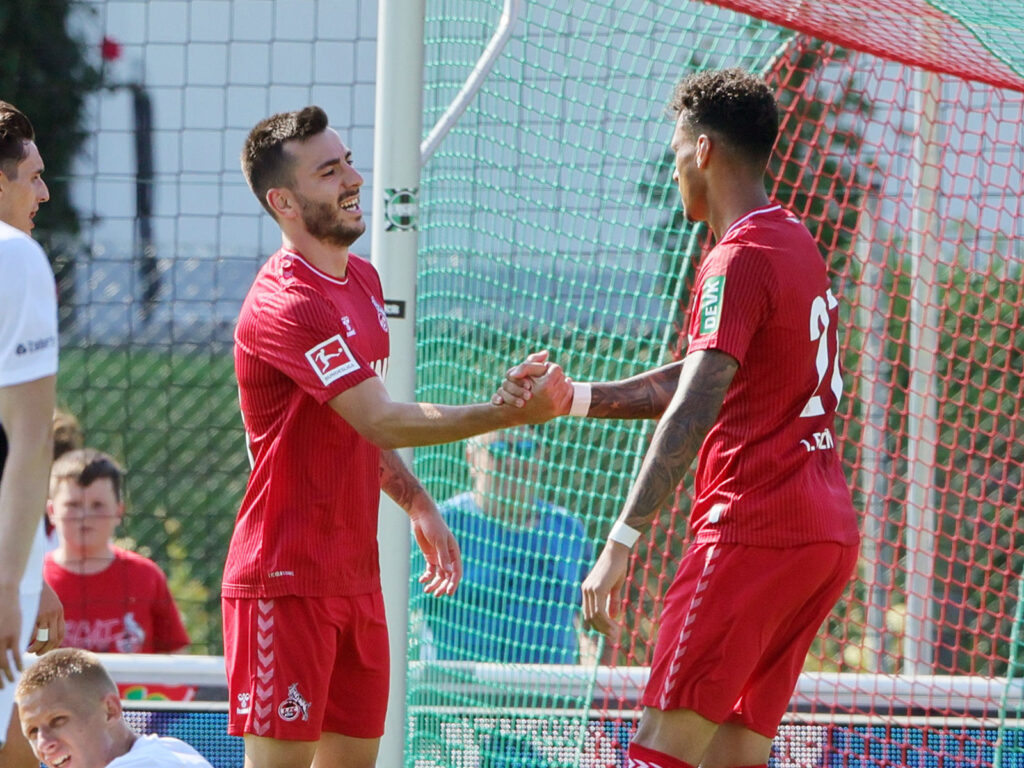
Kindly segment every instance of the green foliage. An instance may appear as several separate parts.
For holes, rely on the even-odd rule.
[[[936,556],[932,595],[937,631],[936,673],[1005,675],[1012,619],[1011,581],[1024,569],[1024,541],[1017,518],[1023,483],[1024,447],[1019,437],[1019,400],[1024,381],[1016,351],[1024,347],[1024,274],[1019,263],[1007,262],[984,272],[973,267],[969,250],[939,257],[934,295],[937,302],[939,337],[932,404],[937,422],[931,505],[937,511]],[[892,608],[901,610],[905,587],[903,532],[905,527],[909,464],[908,412],[910,407],[912,258],[903,239],[878,229],[875,242],[886,249],[875,305],[869,308],[876,315],[884,342],[881,349],[866,349],[859,338],[849,340],[847,369],[858,379],[870,378],[864,367],[869,356],[878,358],[879,366],[873,377],[884,387],[885,409],[885,445],[875,446],[886,463],[874,488],[873,513],[881,517],[881,535],[890,551],[884,557],[891,582],[879,586],[888,593]],[[845,402],[841,421],[851,424],[863,423],[865,404],[856,391]],[[853,610],[865,600],[860,583],[846,609]],[[853,429],[843,444],[862,445],[859,432]],[[899,649],[889,642],[885,648],[898,663]],[[867,500],[858,492],[854,502],[867,512]],[[847,464],[854,467],[857,458],[847,450]],[[850,621],[849,628],[864,622]]]
[[[950,650],[944,671],[991,675],[1006,674],[1012,613],[1004,604],[1012,582],[1024,569],[1024,534],[1017,521],[1024,482],[1024,444],[1019,433],[1020,396],[1024,389],[1019,353],[1024,347],[1024,277],[1020,263],[1010,263],[1002,276],[974,271],[964,252],[956,264],[943,265],[939,279],[942,290],[940,354],[937,361],[939,435],[937,440],[935,483],[939,508],[949,513],[941,516],[936,574],[937,585],[947,585],[934,596],[945,604],[940,618],[943,646]]]

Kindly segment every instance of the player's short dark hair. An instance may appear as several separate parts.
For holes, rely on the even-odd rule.
[[[779,128],[778,106],[773,93],[764,80],[739,68],[711,70],[694,73],[684,77],[676,86],[668,108],[677,119],[681,117],[693,130],[710,131],[722,138],[734,149],[746,155],[750,161],[766,165],[777,137]]]
[[[21,700],[28,695],[53,683],[65,680],[89,693],[96,694],[98,699],[109,693],[117,694],[118,690],[109,674],[95,655],[85,650],[72,648],[59,648],[44,655],[23,673],[15,691],[15,700]]]
[[[35,134],[33,126],[25,114],[8,102],[0,100],[0,171],[12,179],[17,179],[18,165],[25,157],[27,153],[26,142],[35,141]]]
[[[274,217],[274,212],[266,201],[266,193],[274,187],[290,187],[294,182],[293,163],[284,150],[284,143],[290,141],[303,141],[326,130],[328,126],[328,116],[319,106],[312,105],[296,111],[275,114],[259,122],[250,132],[244,144],[241,156],[242,171],[252,191],[266,210]]]
[[[116,500],[121,501],[121,490],[124,474],[123,468],[109,455],[92,448],[82,448],[64,453],[52,464],[50,476],[50,496],[53,497],[61,482],[71,481],[84,488],[101,479],[109,479],[112,483]]]

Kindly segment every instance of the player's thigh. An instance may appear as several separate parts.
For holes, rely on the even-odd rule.
[[[637,731],[633,739],[639,745],[673,756],[694,766],[699,765],[719,726],[696,712],[686,709],[677,709],[664,711],[651,707],[645,707],[642,712]]]
[[[379,750],[380,738],[357,738],[329,732],[324,732],[318,745],[312,766],[312,768],[374,768]]]
[[[244,736],[245,759],[244,764],[245,768],[310,768],[318,745],[317,741],[288,741],[258,736],[247,733]]]
[[[228,734],[239,736],[248,734],[283,741],[316,742],[324,729],[324,717],[330,696],[329,682],[332,671],[339,663],[335,639],[339,630],[329,609],[332,598],[286,596],[271,599],[223,598],[224,614],[225,652],[230,704]]]
[[[388,701],[390,668],[388,635],[382,594],[378,592],[332,600],[332,613],[338,629],[335,639],[338,661],[331,674],[328,687],[330,692],[323,720],[322,732],[342,735],[361,741],[375,741],[383,734]]]
[[[701,768],[729,768],[733,766],[750,766],[767,764],[771,753],[772,739],[736,723],[728,722],[719,727],[700,761]]]
[[[806,546],[792,556],[798,572],[804,576],[807,589],[780,592],[779,605],[789,605],[789,612],[773,629],[761,654],[758,664],[749,677],[746,688],[730,720],[748,729],[770,736],[774,735],[784,713],[788,706],[808,652],[823,623],[847,586],[858,559],[858,547],[825,542]],[[789,602],[784,602],[787,595],[791,598]]]
[[[805,601],[819,590],[819,545],[779,549],[730,544],[700,544],[691,546],[666,597],[649,680],[641,703],[662,710],[689,709],[718,724],[730,719],[735,704],[742,695],[781,631],[786,633]],[[834,557],[839,545],[829,545],[827,556]]]

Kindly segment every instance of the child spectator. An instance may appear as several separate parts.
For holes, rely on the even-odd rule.
[[[53,463],[47,514],[57,530],[58,547],[45,557],[44,577],[63,602],[67,629],[63,645],[97,652],[116,653],[155,653],[180,651],[188,645],[189,639],[168,587],[165,575],[155,563],[141,555],[113,546],[112,535],[124,512],[121,490],[123,471],[111,457],[91,448],[68,451]]]

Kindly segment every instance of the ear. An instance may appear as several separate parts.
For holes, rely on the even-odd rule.
[[[118,694],[112,693],[108,693],[104,695],[102,702],[104,709],[104,713],[105,719],[108,723],[120,720],[123,714],[123,708]]]
[[[54,507],[52,499],[48,499],[46,503],[46,514],[52,525],[53,523],[53,519]]]
[[[695,157],[695,165],[700,171],[706,168],[712,148],[711,144],[711,140],[707,134],[700,134],[697,139]]]
[[[279,219],[292,218],[297,218],[299,210],[290,190],[284,187],[270,188],[266,194],[266,200],[268,204],[275,213]]]
[[[124,501],[123,500],[118,503],[117,507],[116,516],[119,522],[123,519],[125,507]]]

